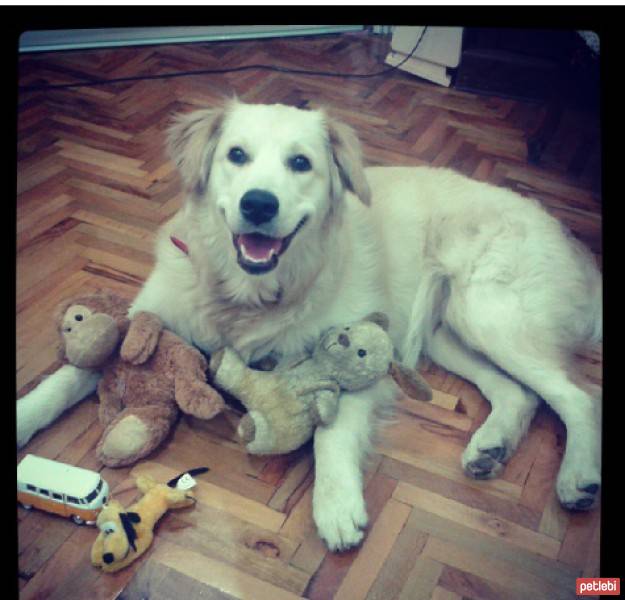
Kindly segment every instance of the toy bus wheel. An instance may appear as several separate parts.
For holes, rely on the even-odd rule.
[[[80,516],[76,515],[72,515],[71,519],[72,519],[75,524],[80,525],[84,524],[84,521]]]
[[[32,509],[32,505],[28,504],[20,503],[23,509],[27,510],[31,510]]]

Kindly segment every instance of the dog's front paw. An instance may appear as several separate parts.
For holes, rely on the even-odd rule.
[[[313,516],[320,536],[331,551],[343,551],[360,544],[364,536],[364,529],[368,522],[368,518],[364,500],[360,486],[356,484],[350,485],[345,482],[339,482],[323,481],[318,479],[315,484],[313,499]]]

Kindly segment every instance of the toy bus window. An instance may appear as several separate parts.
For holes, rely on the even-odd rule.
[[[26,487],[29,491],[36,491],[36,487],[30,484],[27,484]]]
[[[72,503],[77,504],[79,504],[79,500],[75,497],[71,496],[67,496],[67,500]]]
[[[53,498],[58,500],[62,500],[62,496],[61,495],[56,493],[52,493]]]
[[[97,496],[101,488],[101,483],[96,489],[86,496],[85,501],[87,503],[89,503],[93,501]]]
[[[40,493],[43,495],[48,496],[50,495],[48,491],[44,489],[40,489]]]

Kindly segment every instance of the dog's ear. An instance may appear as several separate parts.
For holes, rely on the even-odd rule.
[[[325,119],[327,126],[331,151],[335,168],[332,174],[332,186],[334,195],[338,195],[341,186],[354,193],[365,205],[369,206],[371,194],[369,186],[365,176],[360,143],[356,134],[351,127],[334,119],[326,114]]]
[[[169,154],[175,162],[185,184],[198,195],[202,195],[205,191],[214,152],[218,142],[224,115],[224,108],[206,109],[177,115],[168,130],[168,150]]]
[[[135,540],[137,539],[137,534],[133,524],[134,523],[140,522],[140,516],[136,513],[128,513],[120,512],[119,517],[121,522],[129,544],[135,552],[136,550]]]
[[[432,400],[432,389],[425,379],[420,375],[416,369],[410,369],[398,362],[392,361],[389,366],[389,373],[401,389],[410,397],[419,400],[428,402]]]

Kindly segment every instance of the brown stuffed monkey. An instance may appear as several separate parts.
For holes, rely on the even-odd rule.
[[[96,449],[99,460],[111,468],[129,465],[151,453],[168,434],[177,418],[179,410],[203,419],[210,419],[225,407],[222,396],[206,382],[207,361],[200,352],[170,331],[163,328],[160,319],[152,313],[140,312],[131,321],[126,317],[130,302],[112,294],[93,294],[67,300],[57,310],[57,321],[62,340],[62,352],[67,361],[76,367],[100,369],[103,375],[97,387],[100,400],[99,417],[105,429]]]

